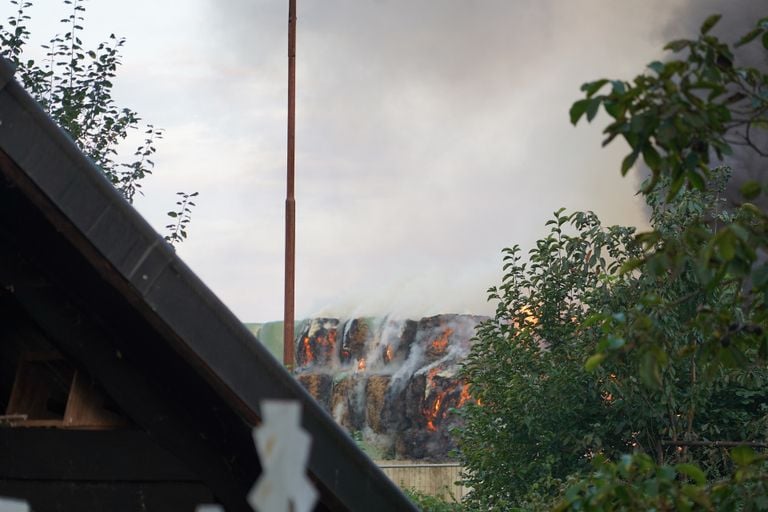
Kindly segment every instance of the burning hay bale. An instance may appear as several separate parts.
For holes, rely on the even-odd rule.
[[[298,380],[309,393],[326,411],[331,412],[331,395],[333,380],[332,376],[327,374],[303,374],[298,376]]]
[[[388,425],[384,423],[385,417],[384,412],[387,407],[387,394],[391,377],[388,375],[372,375],[367,379],[365,390],[366,403],[365,407],[366,415],[366,423],[375,433],[382,434],[389,433]]]
[[[457,378],[458,365],[468,352],[475,328],[484,318],[465,315],[439,315],[420,320],[358,319],[342,322],[336,319],[320,318],[306,322],[300,332],[296,351],[298,379],[347,431],[361,433],[367,442],[398,458],[414,460],[423,459],[444,462],[455,447],[449,432],[451,427],[459,424],[460,419],[451,410],[462,406],[469,398],[468,388]]]
[[[441,462],[448,459],[448,454],[456,448],[455,444],[450,434],[447,430],[441,430],[433,432],[412,428],[399,434],[395,441],[395,453],[397,458],[412,460],[426,460],[436,462]]]
[[[365,362],[368,344],[372,337],[372,330],[365,319],[353,319],[344,325],[342,344],[340,350],[340,360],[341,364],[347,364],[351,361],[356,361],[359,365],[361,361]]]
[[[317,367],[332,368],[335,362],[338,319],[333,319],[321,318],[319,319],[314,319],[306,323],[301,332],[296,350],[296,361],[299,368]]]
[[[415,427],[422,430],[426,428],[426,419],[423,414],[426,385],[427,380],[425,374],[420,374],[413,377],[409,382],[404,391],[402,400],[404,409],[400,428],[404,430]]]
[[[385,349],[384,363],[391,366],[403,364],[409,355],[412,345],[415,341],[418,326],[418,322],[411,320],[406,320],[402,322],[395,323],[388,328],[382,337],[382,341],[389,349],[388,354]]]
[[[330,404],[333,417],[338,423],[351,432],[359,431],[363,429],[365,424],[365,378],[359,375],[353,374],[336,380],[333,385],[332,395]]]
[[[445,328],[441,334],[429,342],[427,346],[427,355],[433,358],[441,357],[445,354],[449,343],[449,339],[454,331],[450,328]]]
[[[427,396],[425,400],[424,414],[427,420],[426,428],[431,431],[435,431],[439,429],[444,422],[450,418],[450,413],[452,409],[458,409],[469,400],[468,386],[464,383],[454,378],[450,378],[435,376],[432,380],[430,390],[428,387]]]

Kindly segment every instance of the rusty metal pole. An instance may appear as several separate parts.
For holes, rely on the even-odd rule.
[[[296,0],[289,0],[289,31],[288,54],[289,60],[288,83],[288,121],[287,144],[287,191],[285,207],[286,219],[285,246],[285,272],[283,354],[284,364],[289,371],[293,371],[294,363],[294,295],[295,271],[295,213],[294,180],[295,126],[295,68],[296,46]]]

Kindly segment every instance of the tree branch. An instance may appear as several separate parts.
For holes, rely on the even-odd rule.
[[[768,443],[763,442],[741,441],[716,441],[694,440],[681,440],[677,441],[673,440],[662,440],[661,443],[664,446],[672,446],[691,447],[695,446],[708,447],[732,447],[745,446],[761,448],[768,448]]]

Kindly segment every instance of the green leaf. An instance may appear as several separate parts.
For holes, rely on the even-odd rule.
[[[584,366],[585,370],[590,372],[595,370],[602,362],[606,358],[606,354],[602,353],[598,353],[591,356],[586,361]]]
[[[687,463],[682,463],[675,466],[675,470],[679,473],[683,474],[687,476],[693,480],[699,485],[706,485],[706,476],[704,472],[697,466],[693,464]]]
[[[740,192],[743,197],[748,200],[754,199],[760,195],[762,188],[759,182],[752,180],[744,183],[740,188]]]
[[[586,92],[588,98],[590,98],[604,86],[609,81],[606,79],[601,79],[590,83],[586,83],[582,85],[581,90]]]
[[[667,201],[672,201],[676,197],[682,186],[684,182],[684,175],[681,174],[680,176],[674,179],[670,185],[666,198]]]
[[[586,114],[587,112],[587,120],[591,122],[597,114],[601,101],[597,98],[592,98],[587,105]]]
[[[626,342],[623,338],[616,336],[610,333],[607,338],[608,343],[606,347],[612,350],[616,350],[624,346]]]
[[[621,167],[621,173],[624,177],[636,161],[638,157],[638,151],[633,151],[623,159]]]
[[[664,69],[664,65],[662,62],[658,61],[653,61],[647,66],[651,69],[660,75]]]
[[[700,33],[703,35],[707,34],[718,22],[722,16],[719,14],[713,14],[707,18],[701,26]]]
[[[570,119],[572,124],[576,125],[579,120],[585,112],[591,100],[589,99],[583,99],[575,102],[571,107],[570,112]]]
[[[687,175],[690,183],[695,189],[700,191],[704,191],[706,187],[704,179],[699,173],[694,170],[690,170]]]
[[[663,465],[657,469],[657,477],[660,481],[665,482],[671,482],[676,476],[674,469],[666,465]]]
[[[620,274],[625,274],[634,270],[642,266],[645,261],[639,258],[634,258],[636,259],[631,259],[622,264],[619,271]]]
[[[617,100],[609,97],[604,100],[603,104],[608,114],[615,119],[615,122],[608,126],[602,133],[609,133],[613,132],[616,136],[621,132],[626,125],[626,115],[628,104],[625,97],[621,97]]]
[[[657,388],[661,386],[661,370],[658,362],[652,353],[646,351],[641,360],[640,369],[640,378],[646,385],[653,388]]]
[[[753,283],[757,288],[761,288],[765,287],[768,282],[768,264],[764,264],[754,269],[752,275]]]
[[[742,225],[734,223],[728,226],[728,229],[740,240],[745,243],[748,243],[749,239],[749,233]]]
[[[660,177],[660,172],[657,170],[652,170],[651,176],[647,178],[641,183],[641,187],[640,192],[643,194],[650,194],[656,187],[659,181]]]
[[[734,46],[739,47],[749,43],[758,37],[762,32],[763,34],[763,29],[758,27],[743,36],[739,40]]]
[[[658,169],[661,163],[661,157],[656,149],[651,145],[649,144],[644,147],[642,152],[644,161],[649,168],[654,169]]]
[[[614,133],[610,135],[607,138],[602,141],[601,146],[604,147],[614,140],[618,133]],[[608,110],[608,108],[606,105],[606,110]]]
[[[745,446],[740,446],[731,450],[731,457],[734,462],[735,463],[740,466],[746,466],[750,464],[758,458],[755,452],[752,448]]]
[[[721,255],[725,261],[729,261],[733,259],[735,255],[735,249],[732,238],[728,232],[724,231],[720,233],[722,236],[717,237],[717,246],[719,250]]]
[[[665,50],[670,50],[674,52],[678,52],[688,47],[692,44],[692,41],[684,39],[676,40],[670,42],[666,45],[664,47]]]

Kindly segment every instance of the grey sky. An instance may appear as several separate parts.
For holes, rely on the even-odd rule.
[[[517,242],[526,248],[545,232],[543,224],[556,208],[593,209],[608,223],[642,224],[643,217],[631,180],[622,180],[616,172],[624,147],[600,148],[600,124],[572,128],[566,115],[583,82],[600,77],[630,78],[661,54],[663,41],[695,28],[711,9],[742,12],[757,1],[603,0],[299,0],[297,171],[297,307],[299,315],[399,313],[413,316],[441,312],[489,313],[484,291],[500,279],[500,250]],[[129,38],[118,90],[120,99],[168,132],[158,151],[156,175],[148,183],[138,208],[160,229],[175,190],[201,191],[188,241],[179,248],[180,255],[244,321],[278,319],[282,314],[282,271],[285,127],[287,0],[189,0],[182,9],[149,1],[92,0],[88,5],[90,43],[114,31]],[[34,18],[49,16],[37,6]]]

